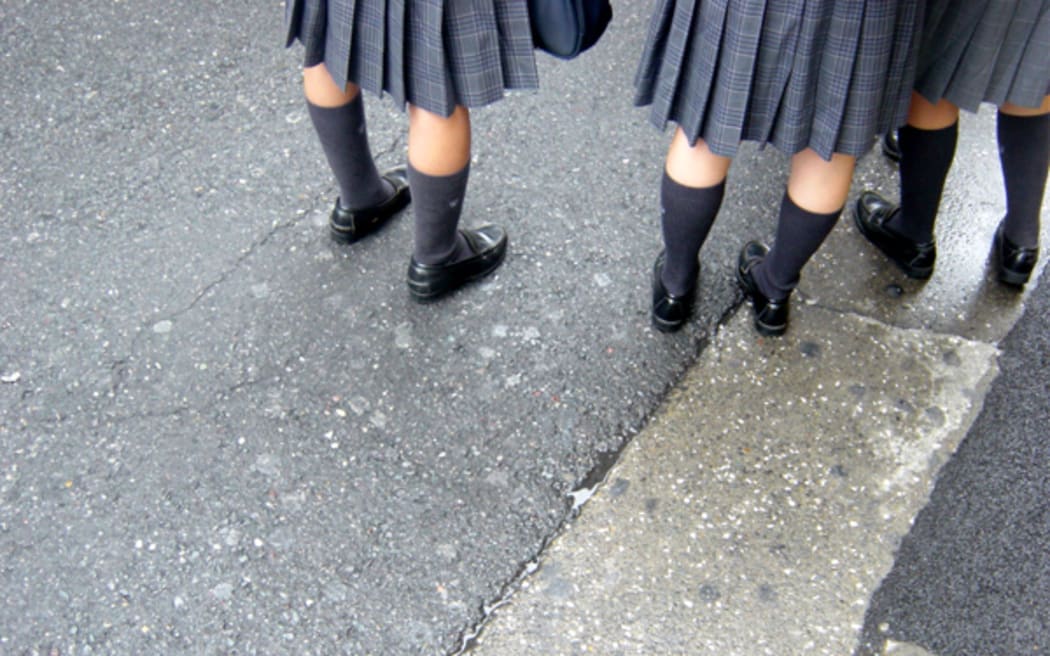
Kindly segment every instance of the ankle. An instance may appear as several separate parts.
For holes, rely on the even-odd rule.
[[[692,292],[696,285],[696,281],[699,274],[699,265],[694,263],[693,266],[683,265],[676,268],[669,267],[665,259],[664,265],[661,270],[660,275],[660,280],[667,292],[676,297],[682,297],[687,295]]]
[[[781,285],[771,279],[769,273],[769,267],[766,266],[768,259],[768,255],[763,261],[756,263],[752,269],[752,276],[756,286],[763,296],[771,301],[782,302],[786,300],[791,294],[798,281],[798,278],[786,285]]]

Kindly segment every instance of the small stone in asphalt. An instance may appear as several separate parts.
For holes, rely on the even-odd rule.
[[[708,583],[699,585],[698,594],[700,600],[705,603],[712,603],[718,600],[722,596],[719,590],[715,585]]]
[[[944,411],[940,407],[928,407],[924,413],[926,419],[932,424],[939,427],[944,425],[946,422],[946,416]]]
[[[774,587],[768,584],[761,584],[758,589],[758,595],[760,599],[766,602],[776,602],[778,595]]]
[[[961,359],[956,351],[954,349],[945,352],[943,356],[943,360],[947,365],[955,367],[961,365]]]
[[[610,489],[610,495],[615,498],[623,495],[628,490],[630,483],[628,480],[619,477],[612,485]]]
[[[233,589],[232,584],[226,583],[221,583],[213,588],[211,591],[213,596],[217,599],[223,601],[228,600],[232,597]]]
[[[800,344],[800,351],[804,357],[812,357],[814,358],[819,356],[821,352],[821,348],[818,343],[810,341],[805,341]]]
[[[398,348],[405,349],[411,348],[413,344],[413,340],[411,332],[411,324],[407,322],[401,322],[395,329],[395,344]]]

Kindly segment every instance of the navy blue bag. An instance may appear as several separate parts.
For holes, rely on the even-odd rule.
[[[534,45],[540,49],[562,59],[572,59],[595,44],[604,32],[612,17],[612,8],[608,0],[528,0],[528,5]]]

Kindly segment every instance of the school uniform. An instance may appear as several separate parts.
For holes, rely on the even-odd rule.
[[[407,102],[441,116],[449,116],[457,105],[476,107],[500,100],[506,89],[536,89],[538,82],[526,0],[286,0],[287,46],[298,40],[305,46],[304,67],[324,63],[339,87],[351,82],[375,94],[388,93],[401,107]]]
[[[304,46],[304,68],[324,64],[335,85],[342,90],[350,83],[376,95],[389,94],[402,109],[407,104],[444,117],[451,117],[458,106],[474,108],[499,100],[507,89],[537,88],[538,82],[526,0],[286,0],[287,47],[298,41]],[[409,293],[415,300],[427,302],[491,273],[502,263],[507,247],[507,235],[501,227],[458,228],[469,172],[469,160],[461,171],[433,177],[408,164],[379,174],[370,153],[361,93],[340,107],[328,108],[307,103],[311,118],[341,191],[329,220],[332,237],[350,244],[377,230],[411,201],[415,207],[415,239],[407,277]]]
[[[930,0],[919,55],[915,90],[933,104],[944,98],[963,109],[975,112],[981,102],[989,102],[998,106],[1008,102],[1025,107],[1038,107],[1050,92],[1050,0]]]
[[[826,160],[835,152],[859,157],[871,147],[874,137],[900,124],[906,115],[919,42],[923,2],[915,0],[657,0],[636,79],[636,105],[651,105],[650,121],[662,130],[671,121],[682,129],[692,145],[701,137],[716,154],[733,157],[741,140],[770,143],[789,155],[810,147]]]
[[[692,147],[701,139],[716,156],[734,157],[742,140],[772,145],[789,156],[810,149],[826,161],[836,154],[860,157],[872,147],[875,137],[898,125],[906,116],[914,76],[924,4],[922,0],[657,0],[635,80],[637,105],[651,105],[650,121],[662,130],[670,122],[676,123]],[[720,207],[724,181],[715,187],[692,188],[674,181],[666,170],[661,185],[661,226],[665,248],[653,266],[651,318],[656,329],[669,332],[680,328],[690,316],[697,295],[698,255]],[[819,213],[796,205],[785,190],[780,206],[776,241],[772,249],[756,241],[746,243],[738,256],[737,278],[754,311],[756,330],[765,335],[782,335],[788,327],[789,297],[798,283],[802,268],[833,228],[842,209]]]
[[[915,91],[933,105],[945,99],[961,109],[976,112],[981,102],[1039,108],[1050,91],[1050,0],[929,0],[917,64]],[[865,191],[857,200],[854,216],[859,231],[910,277],[925,279],[933,274],[936,258],[935,226],[945,181],[954,157],[958,131],[958,123],[937,129],[924,129],[907,124],[884,141],[884,152],[900,162],[900,205],[873,191]],[[992,252],[999,280],[1014,287],[1023,287],[1032,276],[1039,254],[1040,214],[1050,156],[1050,115],[1020,116],[998,112],[996,131],[1007,201],[1006,213],[995,233]]]

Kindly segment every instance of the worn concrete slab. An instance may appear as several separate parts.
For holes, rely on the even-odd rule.
[[[995,347],[949,335],[903,329],[810,305],[798,307],[790,334],[779,340],[756,339],[748,312],[739,313],[716,338],[652,422],[631,444],[577,520],[544,554],[537,573],[527,579],[480,636],[476,654],[850,654],[857,639],[869,595],[892,565],[894,550],[927,497],[934,475],[968,429],[996,370]]]
[[[934,654],[1050,654],[1050,467],[1050,379],[1046,374],[1050,356],[1050,290],[1044,278],[1031,294],[1024,315],[1001,345],[1000,373],[984,401],[982,411],[953,458],[943,467],[928,505],[920,512],[898,552],[894,566],[871,599],[857,656],[891,653],[884,645],[901,642],[918,645]]]

